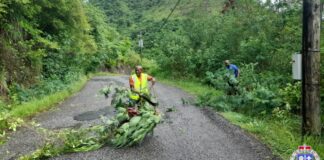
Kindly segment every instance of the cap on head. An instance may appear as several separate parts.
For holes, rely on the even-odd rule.
[[[230,65],[230,61],[229,60],[225,60],[224,63],[226,66]]]

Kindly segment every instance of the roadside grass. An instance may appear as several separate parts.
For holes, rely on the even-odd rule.
[[[311,145],[315,151],[319,154],[320,157],[324,158],[324,137],[304,137],[304,143],[302,142],[301,137],[300,127],[301,121],[299,117],[287,117],[282,120],[278,120],[270,117],[269,115],[268,118],[260,119],[254,118],[240,113],[234,112],[219,112],[219,114],[232,123],[240,127],[249,133],[253,136],[260,140],[270,148],[274,154],[279,156],[283,159],[289,159],[292,154],[299,146],[304,144]],[[187,92],[196,96],[201,96],[208,92],[213,93],[214,96],[220,96],[224,94],[222,91],[218,91],[211,87],[202,84],[196,80],[190,80],[170,79],[159,77],[158,81],[169,85],[178,87],[182,89]]]
[[[81,90],[87,82],[88,78],[87,76],[82,76],[78,81],[69,86],[64,90],[44,97],[40,99],[35,99],[29,102],[24,103],[20,105],[15,106],[11,107],[13,108],[10,112],[12,116],[22,118],[30,116],[35,115],[35,114],[48,109],[69,97],[75,93]],[[89,78],[93,76],[91,75],[90,74]]]
[[[239,113],[233,112],[222,112],[220,114],[234,124],[239,126],[245,130],[255,135],[269,146],[272,150],[274,154],[278,155],[284,159],[289,159],[292,153],[296,150],[298,146],[304,144],[311,145],[315,151],[319,154],[320,157],[324,157],[324,138],[318,137],[305,137],[304,141],[303,143],[301,137],[300,124],[301,120],[297,117],[290,117],[284,120],[278,121],[280,120],[268,119],[261,120],[259,119],[255,119]]]
[[[303,143],[301,137],[300,124],[301,120],[297,117],[290,117],[282,121],[270,119],[259,120],[261,119],[255,119],[239,113],[233,112],[222,112],[220,114],[234,124],[239,126],[245,130],[253,134],[271,148],[274,154],[278,155],[284,159],[289,159],[292,154],[300,145],[305,144],[310,145],[318,153],[320,157],[324,157],[324,138],[317,137],[305,137],[304,141]]]
[[[218,90],[213,89],[212,87],[201,84],[198,80],[187,80],[172,78],[174,79],[168,79],[161,76],[157,76],[157,81],[171,86],[177,87],[195,96],[203,95],[207,93],[207,92],[213,95],[214,96],[219,96],[223,94],[223,92]]]

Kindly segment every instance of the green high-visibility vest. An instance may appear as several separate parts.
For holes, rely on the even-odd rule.
[[[141,75],[141,79],[138,78],[136,74],[133,74],[131,77],[134,83],[134,90],[137,91],[142,94],[149,94],[148,85],[147,86],[148,82],[147,80],[148,76],[149,75],[142,73]],[[138,100],[139,99],[139,95],[135,93],[131,92],[130,94],[130,98],[134,100]]]

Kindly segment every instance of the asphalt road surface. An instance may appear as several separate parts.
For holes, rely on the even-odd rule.
[[[132,147],[117,149],[108,146],[95,151],[67,154],[52,159],[59,160],[258,160],[277,159],[266,146],[262,144],[252,136],[244,132],[238,127],[232,125],[217,114],[209,109],[205,108],[199,108],[189,104],[183,104],[182,99],[191,99],[192,97],[183,91],[177,88],[157,83],[155,89],[159,103],[159,109],[164,115],[164,122],[160,124],[155,128],[154,135],[145,139],[143,143]],[[99,90],[108,84],[113,83],[124,86],[128,86],[128,77],[124,76],[102,76],[94,78],[88,82],[84,89],[69,99],[63,102],[56,107],[48,111],[35,116],[32,120],[37,122],[44,128],[52,130],[58,130],[66,128],[73,128],[88,127],[92,125],[102,123],[99,117],[102,115],[110,117],[114,114],[114,110],[110,105],[110,98],[106,99],[101,95],[97,94]],[[0,147],[0,158],[5,160],[16,159],[20,156],[30,153],[42,145],[45,139],[41,132],[30,125],[26,125],[11,135],[7,143]],[[169,108],[176,108],[171,112],[166,112]]]

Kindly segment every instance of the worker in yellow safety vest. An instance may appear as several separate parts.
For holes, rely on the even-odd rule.
[[[155,78],[145,73],[143,73],[143,68],[140,66],[136,66],[135,69],[135,74],[131,75],[129,79],[130,88],[131,90],[130,97],[130,101],[135,102],[135,103],[139,101],[140,97],[140,95],[144,95],[149,96],[150,94],[148,86],[148,81],[151,81],[151,84],[150,89],[154,86],[155,82]]]

